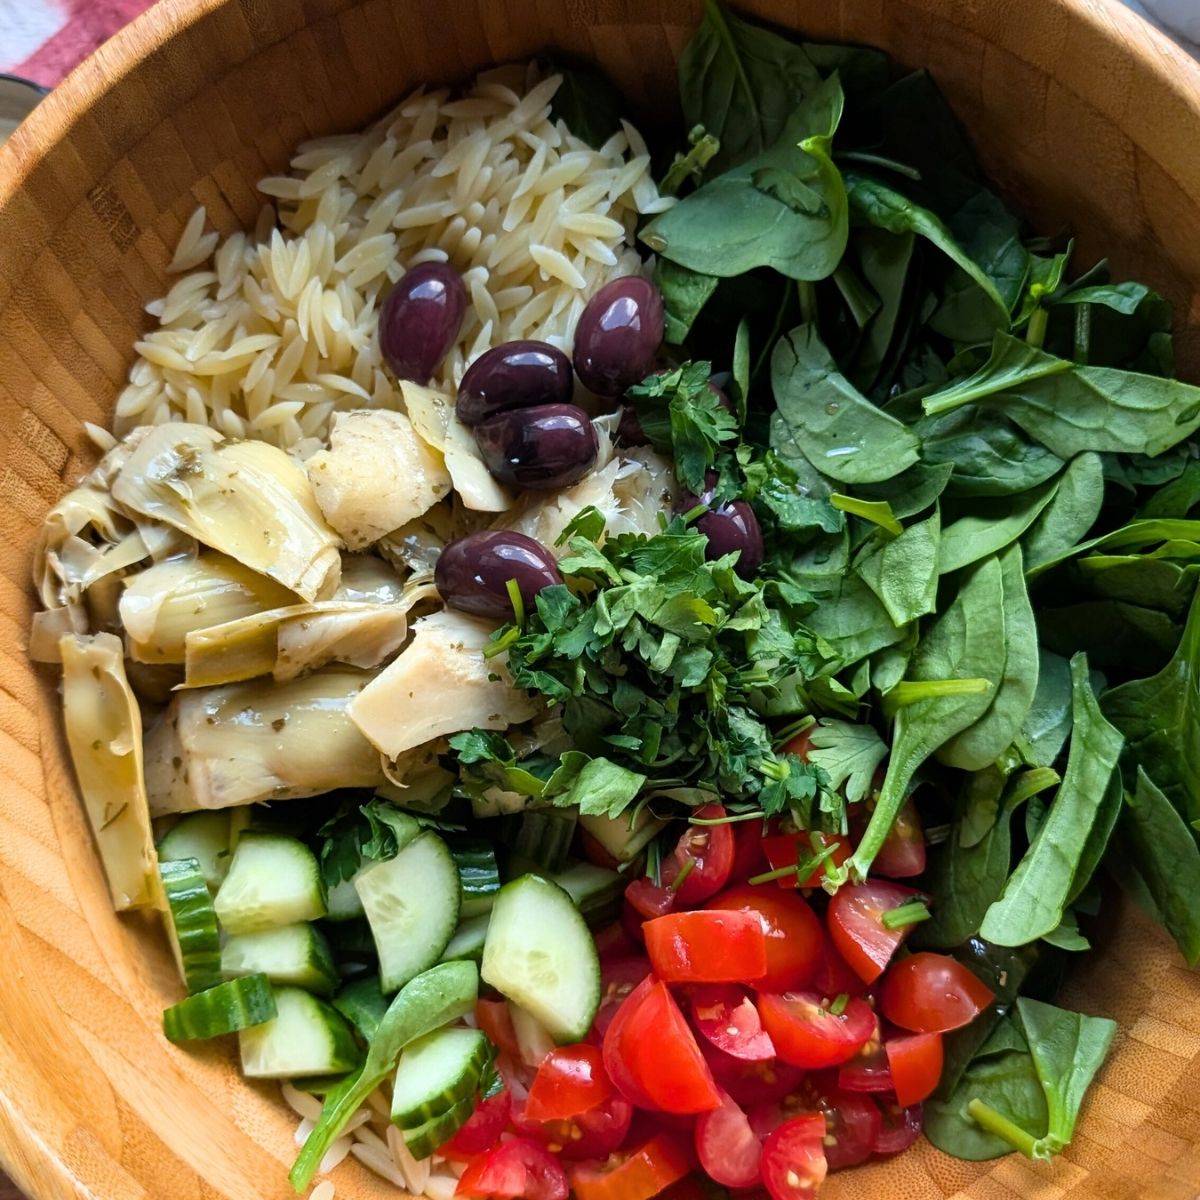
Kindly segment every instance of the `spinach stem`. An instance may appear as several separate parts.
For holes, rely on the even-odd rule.
[[[1028,1158],[1036,1158],[1037,1140],[1025,1130],[977,1097],[970,1100],[967,1106],[967,1112],[982,1128],[1004,1140]]]
[[[1040,348],[1044,342],[1048,325],[1048,310],[1040,305],[1034,309],[1029,319],[1026,331],[1026,340],[1028,344]]]
[[[923,681],[901,681],[892,687],[885,697],[887,707],[893,711],[921,701],[954,696],[982,694],[990,690],[992,683],[984,678],[969,678]]]
[[[808,281],[797,281],[797,292],[802,322],[806,324],[815,324],[818,312],[817,307],[817,301],[815,283]]]
[[[863,151],[841,151],[835,157],[840,161],[858,162],[867,165],[877,166],[902,175],[914,181],[920,181],[922,177],[920,171],[909,165],[890,158]]]

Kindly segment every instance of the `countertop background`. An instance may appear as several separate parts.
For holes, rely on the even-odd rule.
[[[0,72],[27,78],[47,88],[52,87],[107,38],[150,6],[153,0],[0,0]],[[1130,7],[1168,31],[1193,53],[1200,57],[1200,0],[1126,0]],[[25,1199],[0,1171],[0,1200],[21,1200]]]

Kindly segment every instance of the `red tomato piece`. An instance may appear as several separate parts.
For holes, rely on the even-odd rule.
[[[858,1053],[839,1068],[837,1080],[838,1086],[847,1091],[856,1092],[890,1092],[892,1088],[891,1076],[883,1046],[883,1039],[878,1016],[871,1035]]]
[[[870,1038],[875,1028],[874,1012],[866,1002],[858,998],[849,998],[840,1013],[835,1013],[830,1006],[831,1002],[812,992],[789,991],[781,994],[760,992],[758,1003],[760,1015],[781,1059],[796,1066],[813,1069],[839,1065],[853,1057]]]
[[[720,1098],[710,1070],[680,1009],[664,983],[651,976],[633,991],[608,1029],[604,1042],[604,1063],[615,1085],[633,1104],[678,1113],[697,1113],[719,1106]]]
[[[880,1129],[881,1120],[879,1108],[870,1097],[856,1094],[838,1089],[821,1098],[820,1109],[826,1119],[825,1154],[829,1170],[838,1170],[861,1164],[873,1153]]]
[[[763,849],[764,823],[759,820],[738,822],[732,826],[734,837],[734,860],[730,875],[731,884],[744,883],[750,877],[760,873],[769,867]]]
[[[496,1200],[566,1200],[568,1193],[567,1177],[555,1157],[535,1142],[522,1138],[514,1138],[502,1142],[470,1163],[459,1180],[455,1195],[478,1197],[490,1197]]]
[[[840,834],[816,833],[810,834],[785,834],[764,838],[762,844],[765,855],[772,870],[793,867],[827,846],[832,842],[834,847],[829,860],[835,865],[841,865],[853,855],[853,847],[849,838]],[[821,886],[825,873],[823,864],[817,866],[802,881],[794,874],[781,877],[777,882],[779,887],[791,890],[799,888],[813,888]]]
[[[844,992],[850,995],[864,995],[868,990],[868,986],[848,964],[833,944],[826,933],[823,937],[821,961],[811,985],[813,989],[824,995],[835,996]]]
[[[650,974],[651,968],[649,960],[642,955],[619,956],[601,962],[601,996],[600,1005],[593,1023],[592,1033],[598,1040],[602,1039],[619,1007],[636,986]]]
[[[762,1179],[773,1200],[813,1200],[827,1173],[824,1143],[826,1128],[825,1118],[820,1114],[807,1114],[790,1119],[776,1128],[764,1142],[761,1163]]]
[[[570,1160],[605,1158],[626,1141],[634,1113],[633,1106],[622,1096],[615,1093],[598,1107],[569,1119],[538,1121],[530,1118],[528,1102],[523,1106],[514,1103],[512,1121],[514,1130],[520,1135],[535,1138],[560,1157]]]
[[[741,1189],[750,1187],[759,1182],[762,1147],[744,1111],[726,1094],[722,1094],[721,1106],[699,1116],[694,1133],[696,1151],[703,1169],[716,1182],[730,1188]]]
[[[632,939],[622,923],[618,920],[595,933],[594,938],[599,958],[605,960],[631,956],[640,953],[642,943]]]
[[[888,1020],[904,1029],[919,1033],[942,1033],[965,1025],[994,1000],[994,993],[968,967],[948,956],[922,951],[897,962],[885,977],[880,996],[881,1010]]]
[[[893,1038],[886,1043],[885,1050],[897,1100],[901,1105],[908,1106],[918,1104],[932,1094],[940,1081],[943,1065],[943,1041],[940,1033],[925,1033]]]
[[[655,973],[668,983],[715,983],[759,980],[767,971],[766,936],[757,914],[737,911],[703,910],[666,915],[646,922],[643,928],[648,955]]]
[[[554,1048],[539,1065],[530,1090],[524,1113],[531,1119],[541,1121],[568,1119],[596,1108],[613,1095],[613,1088],[604,1068],[600,1049],[594,1045],[580,1044]]]
[[[686,1176],[691,1171],[687,1154],[671,1134],[662,1133],[619,1158],[615,1164],[581,1163],[571,1169],[571,1185],[576,1200],[649,1200]]]
[[[728,890],[707,903],[706,908],[757,913],[766,938],[766,973],[755,982],[757,987],[770,991],[785,991],[809,986],[821,962],[822,936],[820,923],[806,901],[798,895],[748,885]]]
[[[896,1103],[882,1103],[880,1107],[881,1125],[874,1149],[874,1154],[887,1155],[896,1154],[908,1148],[918,1139],[923,1127],[923,1107],[919,1104],[904,1107]]]
[[[777,1057],[765,1060],[752,1061],[734,1057],[707,1043],[701,1047],[717,1084],[739,1104],[748,1105],[777,1100],[795,1089],[805,1075],[803,1071]]]
[[[579,826],[580,846],[586,859],[596,865],[612,870],[618,869],[620,865],[619,861],[612,855],[602,843],[585,829]]]
[[[520,1060],[521,1054],[507,1001],[481,999],[476,1001],[475,1013],[477,1024],[497,1049],[516,1060]]]
[[[620,920],[621,925],[635,949],[632,953],[639,953],[644,947],[644,936],[642,932],[643,918],[626,897],[623,905]]]
[[[816,728],[815,723],[791,738],[782,748],[782,753],[794,754],[803,761],[807,761],[812,748],[812,732]]]
[[[718,1049],[736,1058],[754,1062],[769,1060],[775,1056],[774,1045],[763,1029],[759,1013],[749,996],[742,988],[731,985],[708,985],[693,989],[691,995],[691,1015],[693,1023],[704,1038]]]
[[[651,919],[666,914],[674,909],[678,897],[668,887],[654,884],[648,876],[642,876],[632,881],[625,890],[625,897],[627,908],[631,908],[641,920]],[[622,918],[628,931],[629,926]]]
[[[734,863],[735,838],[731,824],[714,825],[690,825],[681,836],[673,852],[662,864],[661,876],[663,884],[674,893],[676,907],[693,907],[714,896],[728,883]],[[727,815],[723,807],[715,804],[701,807],[692,816],[705,820],[720,819]]]
[[[883,923],[883,915],[922,894],[909,887],[881,880],[872,880],[860,885],[843,885],[831,899],[828,911],[828,931],[836,949],[861,979],[868,983],[876,981],[912,926],[889,928]]]
[[[453,1161],[468,1161],[493,1147],[509,1122],[512,1108],[510,1091],[506,1088],[494,1096],[480,1101],[465,1124],[451,1138],[438,1149],[438,1153]]]
[[[926,868],[927,852],[922,823],[914,801],[910,797],[901,808],[884,843],[873,861],[871,872],[890,879],[907,878],[922,874]]]

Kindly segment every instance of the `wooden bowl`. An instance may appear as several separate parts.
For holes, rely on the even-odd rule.
[[[598,60],[623,87],[635,112],[661,111],[674,99],[673,59],[698,17],[692,0],[312,0],[165,0],[83,65],[0,152],[0,747],[0,1160],[23,1189],[40,1200],[287,1196],[294,1121],[270,1087],[242,1083],[227,1045],[186,1054],[162,1041],[159,1013],[178,991],[158,930],[113,914],[65,761],[53,680],[30,666],[24,652],[30,609],[29,550],[44,511],[90,462],[81,421],[105,422],[146,320],[141,305],[162,293],[169,250],[198,201],[226,233],[254,219],[256,178],[285,167],[291,146],[306,136],[356,128],[419,81],[457,79],[488,63],[526,56],[548,44]],[[987,167],[1043,231],[1076,230],[1084,262],[1108,252],[1117,268],[1154,283],[1177,304],[1183,369],[1200,369],[1195,317],[1200,292],[1200,67],[1111,0],[742,0],[739,7],[817,38],[867,42],[932,71],[976,137]],[[1200,1190],[1200,983],[1147,921],[1129,909],[1071,985],[1071,1003],[1118,1018],[1122,1031],[1069,1151],[1054,1164],[954,1162],[925,1145],[898,1159],[831,1180],[825,1198],[1194,1200]],[[397,1194],[351,1162],[335,1178],[342,1198]]]

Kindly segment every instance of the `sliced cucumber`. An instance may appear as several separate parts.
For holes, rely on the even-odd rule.
[[[473,1095],[457,1103],[445,1112],[416,1128],[403,1130],[402,1134],[407,1149],[418,1160],[428,1157],[453,1137],[466,1123],[474,1111],[476,1103]]]
[[[490,911],[494,898],[500,887],[500,878],[494,849],[488,841],[473,838],[456,840],[450,847],[459,871],[462,894],[460,917],[464,920]]]
[[[230,818],[228,810],[189,813],[183,816],[158,843],[159,861],[196,859],[206,882],[210,888],[216,889],[224,879],[230,865]]]
[[[172,1042],[213,1038],[259,1025],[275,1017],[277,1009],[269,982],[265,976],[258,975],[232,980],[198,993],[167,1009],[163,1014],[164,1035]]]
[[[263,973],[274,985],[299,987],[321,995],[331,995],[338,984],[338,975],[329,943],[316,927],[305,922],[252,933],[233,935],[227,941],[220,955],[221,970],[228,978]]]
[[[619,873],[590,863],[579,862],[554,875],[552,880],[568,893],[581,913],[590,924],[598,918],[602,920],[612,915],[614,909],[619,908],[628,880]]]
[[[277,1013],[276,1018],[240,1032],[239,1041],[243,1074],[250,1078],[286,1078],[348,1072],[358,1067],[362,1060],[362,1055],[349,1024],[333,1007],[300,988],[281,987],[273,989]]]
[[[457,925],[461,900],[458,869],[444,841],[428,830],[407,845],[393,858],[365,869],[356,877],[356,886],[371,928],[378,957],[383,991],[393,992],[438,961]]]
[[[331,922],[340,923],[364,917],[364,911],[352,878],[343,880],[328,890],[326,919]]]
[[[508,1007],[522,1062],[535,1070],[555,1047],[554,1041],[543,1024],[526,1009],[510,1000]]]
[[[457,1103],[474,1097],[478,1090],[483,1073],[491,1061],[492,1053],[488,1040],[481,1030],[465,1028],[445,1028],[426,1035],[409,1044],[402,1053],[394,1081],[391,1120],[403,1129],[415,1128],[444,1114]]]
[[[325,897],[316,856],[297,839],[248,829],[239,839],[227,875],[216,896],[215,907],[221,924],[229,934],[243,934],[319,918],[325,914]]]
[[[470,960],[479,963],[482,959],[483,949],[491,914],[486,912],[462,921],[454,933],[442,954],[440,961]]]
[[[574,835],[577,818],[576,809],[543,808],[527,810],[513,819],[508,828],[506,839],[512,858],[535,871],[556,872],[565,865]]]
[[[619,862],[631,862],[666,823],[651,815],[648,808],[639,809],[632,821],[627,815],[613,818],[603,816],[585,815],[579,818],[579,826],[593,837]]]
[[[388,1007],[388,1000],[383,994],[378,976],[373,975],[346,983],[333,999],[333,1006],[354,1024],[367,1042],[371,1041]]]
[[[544,1026],[557,1041],[579,1041],[588,1033],[600,1001],[600,971],[595,944],[589,929],[566,891],[551,881],[536,875],[525,875],[504,885],[493,907],[481,965],[481,978],[525,1009]]]
[[[168,906],[168,929],[182,979],[190,995],[201,992],[222,983],[220,937],[212,899],[199,862],[196,858],[160,861],[159,870]]]
[[[323,1099],[349,1076],[343,1075],[316,1075],[314,1076],[297,1076],[288,1080],[291,1086],[297,1090]]]

